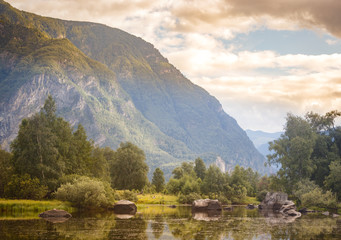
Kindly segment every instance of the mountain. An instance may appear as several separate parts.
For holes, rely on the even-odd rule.
[[[248,136],[254,144],[258,151],[266,157],[266,155],[270,154],[269,147],[269,142],[273,141],[279,138],[283,132],[279,132],[271,133],[260,131],[246,130],[246,132]]]
[[[255,148],[250,140],[234,119],[224,112],[220,103],[203,89],[187,79],[154,48],[152,44],[118,29],[95,23],[67,21],[44,17],[17,10],[4,1],[0,0],[1,23],[0,28],[1,41],[0,58],[1,63],[0,76],[0,143],[6,147],[15,136],[21,119],[39,110],[49,92],[56,100],[59,114],[74,125],[82,123],[92,139],[101,146],[109,146],[115,149],[121,141],[130,141],[142,148],[147,154],[147,161],[152,171],[156,167],[160,167],[169,174],[173,167],[183,161],[192,161],[200,155],[208,165],[215,162],[219,156],[228,168],[237,164],[247,167],[251,167],[263,173],[267,171],[264,167],[264,158]]]

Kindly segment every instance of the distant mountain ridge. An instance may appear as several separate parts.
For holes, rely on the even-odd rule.
[[[278,132],[272,133],[264,132],[259,130],[255,131],[251,130],[247,129],[249,130],[245,130],[248,136],[260,153],[264,155],[265,156],[269,154],[270,154],[269,147],[269,142],[273,141],[279,138],[283,132]]]
[[[157,166],[168,172],[181,161],[192,161],[200,155],[207,164],[214,163],[219,156],[229,168],[237,164],[247,167],[251,167],[263,173],[268,170],[264,167],[265,159],[255,148],[250,140],[234,119],[224,112],[220,103],[203,89],[189,81],[156,50],[153,45],[139,38],[117,29],[94,23],[67,21],[43,17],[15,9],[5,2],[0,0],[0,32],[1,40],[0,59],[1,63],[0,84],[0,144],[7,145],[15,137],[20,120],[39,110],[47,94],[51,94],[56,98],[59,114],[73,124],[82,123],[90,136],[101,146],[109,146],[115,149],[121,141],[130,141],[142,148],[147,153],[147,161],[152,170]],[[8,29],[12,29],[12,35],[8,34]]]

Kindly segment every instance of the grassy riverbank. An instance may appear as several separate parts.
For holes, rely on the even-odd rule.
[[[23,211],[30,212],[28,211],[36,212],[40,212],[55,208],[58,209],[68,210],[72,210],[71,204],[67,202],[65,202],[54,200],[39,201],[35,200],[28,200],[22,199],[18,200],[14,199],[0,199],[0,211],[3,212],[9,211],[12,212],[25,212]]]
[[[178,198],[177,196],[173,195],[155,194],[145,194],[141,195],[138,195],[138,201],[135,203],[140,204],[156,204],[173,205],[177,205],[179,204],[177,200]]]

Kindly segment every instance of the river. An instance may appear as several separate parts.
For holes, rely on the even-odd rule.
[[[172,208],[165,206],[149,205],[140,205],[136,215],[132,216],[122,215],[116,215],[111,212],[72,213],[73,217],[64,222],[54,223],[39,218],[36,213],[0,213],[0,240],[33,239],[45,239],[49,240],[70,239],[84,240],[131,239],[193,239],[197,240],[210,239],[214,240],[221,239],[235,240],[250,239],[279,239],[283,240],[292,239],[298,240],[303,239],[341,239],[341,219],[320,214],[313,214],[305,215],[295,220],[282,218],[282,216],[263,213],[256,209],[248,210],[243,207],[235,207],[229,211],[223,211],[220,215],[201,213],[193,214],[190,207],[180,207]]]

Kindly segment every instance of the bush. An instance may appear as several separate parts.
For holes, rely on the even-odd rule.
[[[303,194],[301,198],[302,205],[305,207],[311,207],[330,208],[337,208],[338,206],[337,199],[336,197],[332,192],[328,191],[324,193],[323,193],[322,189],[318,188],[316,188],[310,192]]]
[[[121,191],[116,191],[115,194],[115,200],[128,200],[133,202],[137,202],[138,200],[137,195],[138,194],[134,192],[129,190],[125,190]]]
[[[33,179],[27,174],[22,175],[24,176],[14,175],[12,176],[10,181],[5,187],[4,191],[5,197],[9,198],[24,199],[29,199],[38,200],[43,198],[47,194],[48,190],[47,186],[45,186],[41,185],[39,179],[37,178],[33,178]]]
[[[259,192],[256,194],[256,197],[257,201],[262,202],[265,198],[266,195],[268,191],[267,190],[263,190]]]
[[[180,195],[178,199],[178,202],[184,204],[192,204],[194,200],[200,199],[203,197],[197,193],[190,193],[186,195],[180,194]]]
[[[80,208],[105,208],[110,206],[114,201],[114,196],[113,191],[108,183],[95,179],[91,179],[88,177],[80,177],[73,180],[73,182],[64,184],[59,188],[55,194],[55,196],[58,200],[67,201],[71,202],[73,206]]]

